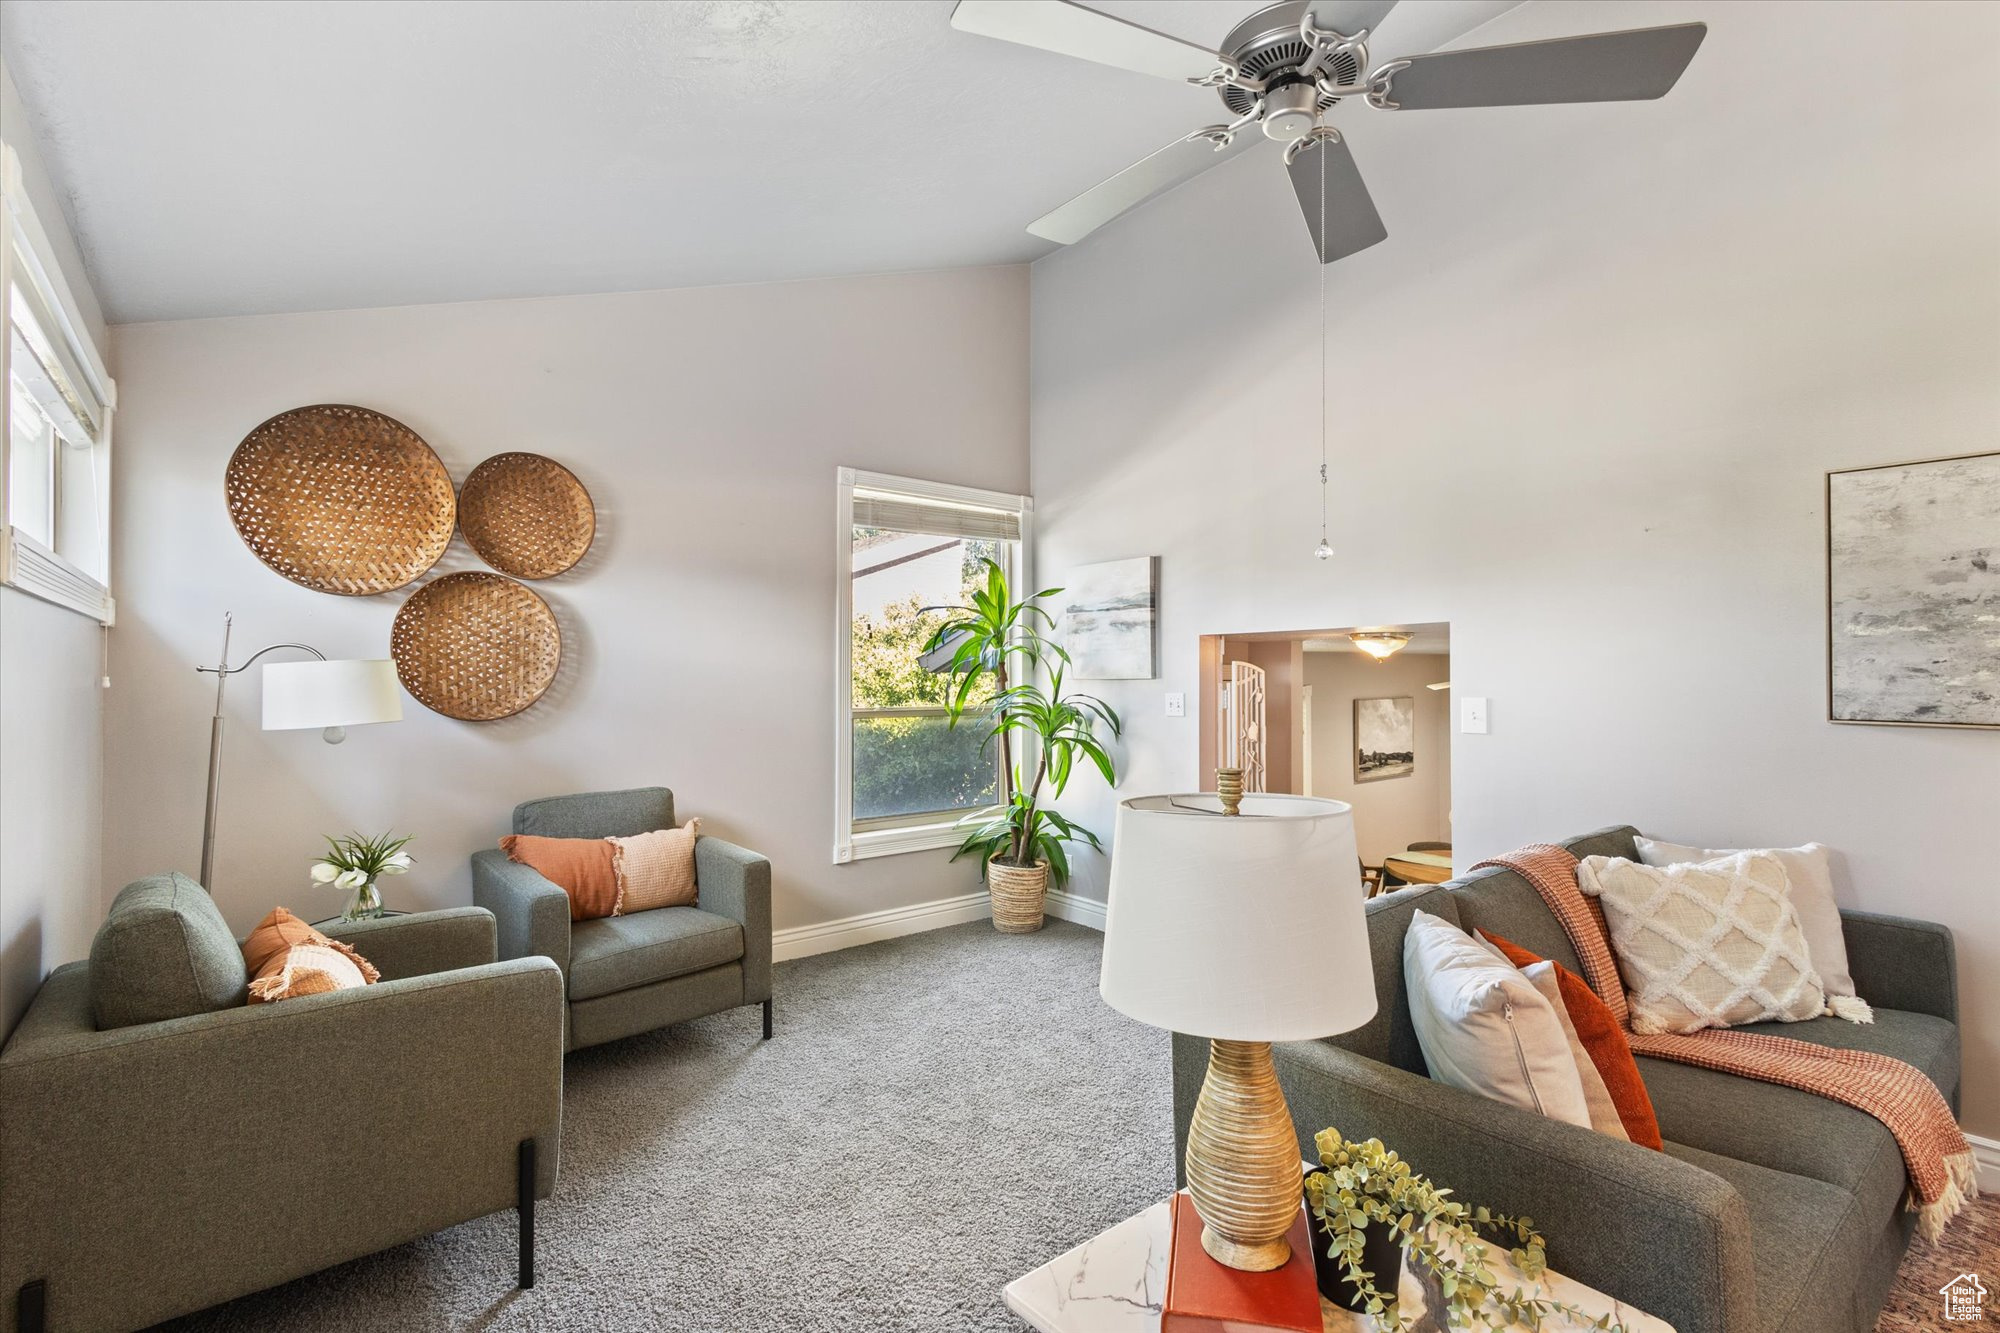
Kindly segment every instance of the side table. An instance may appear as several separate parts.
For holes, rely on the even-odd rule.
[[[1003,1293],[1007,1307],[1039,1333],[1158,1333],[1164,1296],[1170,1237],[1169,1203],[1163,1200],[1007,1285]],[[1593,1318],[1609,1313],[1634,1333],[1675,1333],[1668,1324],[1552,1271],[1536,1284],[1525,1282],[1497,1246],[1489,1260],[1504,1283],[1508,1275],[1537,1294],[1577,1306]],[[1443,1320],[1424,1318],[1423,1285],[1406,1267],[1399,1292],[1404,1314],[1420,1330],[1443,1329]],[[1324,1333],[1382,1333],[1378,1321],[1321,1301]],[[1565,1325],[1554,1319],[1545,1324],[1543,1333],[1560,1333]]]

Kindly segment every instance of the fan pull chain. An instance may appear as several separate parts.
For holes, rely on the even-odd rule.
[[[1328,350],[1326,298],[1326,264],[1323,259],[1326,240],[1326,173],[1328,153],[1326,144],[1322,142],[1314,147],[1320,154],[1320,221],[1315,256],[1319,269],[1319,318],[1321,338],[1320,371],[1320,428],[1322,457],[1319,472],[1322,519],[1322,534],[1314,555],[1321,561],[1329,560],[1335,553],[1327,534],[1328,450],[1327,419],[1327,372]]]

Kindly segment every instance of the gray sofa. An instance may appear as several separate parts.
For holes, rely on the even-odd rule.
[[[0,1056],[0,1330],[17,1333],[131,1330],[261,1289],[503,1209],[520,1208],[520,1282],[532,1286],[532,1201],[549,1196],[556,1181],[562,1096],[561,975],[545,958],[496,963],[494,919],[477,907],[419,913],[334,930],[380,970],[381,982],[363,988],[250,1006],[241,951],[209,896],[184,875],[160,875],[131,884],[117,897],[87,961],[60,966],[46,979]]]
[[[497,848],[472,855],[474,903],[491,911],[498,922],[502,958],[548,957],[564,974],[565,1048],[590,1046],[743,1005],[762,1004],[764,1038],[772,1036],[771,864],[756,853],[705,834],[695,842],[699,904],[572,923],[566,893],[527,865],[513,862]],[[512,830],[517,834],[565,838],[629,836],[675,826],[673,793],[662,786],[548,798],[522,803],[513,811]]]
[[[1442,886],[1406,889],[1366,903],[1379,1011],[1366,1028],[1324,1041],[1279,1044],[1274,1059],[1307,1157],[1314,1132],[1331,1125],[1350,1138],[1378,1137],[1466,1202],[1531,1216],[1547,1238],[1550,1266],[1668,1321],[1680,1333],[1870,1333],[1914,1227],[1903,1203],[1906,1178],[1898,1146],[1883,1125],[1864,1113],[1812,1094],[1680,1064],[1639,1059],[1667,1147],[1663,1154],[1430,1081],[1410,1019],[1401,964],[1402,936],[1415,910],[1490,932],[1578,971],[1576,954],[1530,884],[1512,872],[1488,868]],[[1845,936],[1857,990],[1875,1009],[1873,1026],[1828,1018],[1751,1028],[1833,1046],[1883,1052],[1922,1069],[1958,1108],[1960,1055],[1953,942],[1944,926],[1846,911]],[[1177,1137],[1180,1151],[1207,1062],[1207,1043],[1177,1033],[1173,1048]],[[1634,828],[1616,826],[1564,842],[1577,855],[1635,857]]]

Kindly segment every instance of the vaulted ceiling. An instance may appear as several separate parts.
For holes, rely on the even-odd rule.
[[[1051,248],[1022,230],[1028,220],[1183,133],[1221,118],[1214,93],[952,31],[949,0],[744,0],[431,3],[427,0],[301,0],[280,5],[214,0],[10,0],[0,8],[0,51],[19,88],[109,317],[115,322],[703,285],[1030,261]],[[1512,6],[1517,0],[1424,0],[1391,13],[1374,48],[1381,57],[1434,48]],[[1093,7],[1211,46],[1259,0],[1095,0]]]

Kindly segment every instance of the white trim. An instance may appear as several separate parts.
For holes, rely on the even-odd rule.
[[[1049,915],[1100,931],[1105,931],[1107,904],[1095,899],[1077,896],[1062,890],[1051,888],[1046,891],[1045,911]]]
[[[2000,1193],[2000,1141],[1968,1133],[1966,1137],[1973,1150],[1979,1172],[1981,1192],[1987,1194]]]
[[[836,602],[834,620],[834,723],[833,842],[831,859],[834,864],[958,845],[964,836],[953,824],[854,833],[852,811],[852,693],[853,499],[856,488],[881,490],[928,499],[1019,511],[1021,528],[1009,574],[1017,587],[1031,587],[1032,500],[1026,496],[842,467],[836,468]]]
[[[984,891],[870,913],[773,932],[773,961],[784,961],[843,949],[988,918],[990,914],[989,895]]]
[[[115,603],[108,589],[17,528],[0,526],[0,584],[90,617],[109,627],[115,620]]]
[[[954,821],[941,824],[927,824],[851,832],[844,844],[837,837],[833,860],[838,864],[877,857],[956,847],[963,842],[966,832]]]

